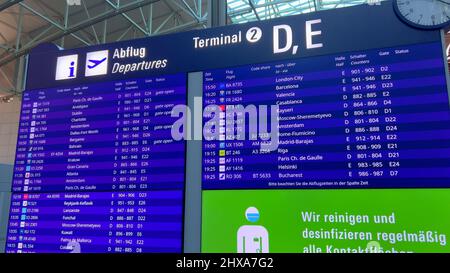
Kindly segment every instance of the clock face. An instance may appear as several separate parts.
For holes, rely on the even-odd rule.
[[[394,6],[396,11],[400,18],[410,25],[421,28],[430,29],[435,29],[443,27],[450,23],[450,0],[394,0]]]

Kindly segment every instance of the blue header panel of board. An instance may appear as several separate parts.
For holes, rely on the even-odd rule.
[[[64,51],[44,46],[33,51],[30,58],[27,82],[27,90],[112,80],[119,80],[165,74],[196,71],[233,66],[345,52],[420,43],[435,42],[440,40],[440,31],[424,31],[407,26],[396,16],[391,2],[387,1],[379,5],[364,5],[343,9],[324,11],[308,14],[288,17],[267,21],[173,34]]]

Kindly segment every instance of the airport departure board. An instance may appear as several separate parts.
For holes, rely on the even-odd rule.
[[[173,75],[28,91],[24,92],[13,181],[13,191],[7,241],[6,252],[103,252],[120,253],[143,252],[181,252],[183,219],[185,168],[185,142],[172,140],[171,129],[176,119],[171,117],[171,110],[176,105],[186,103],[186,78],[184,74]]]
[[[438,43],[428,43],[337,54],[308,58],[206,71],[204,77],[204,105],[219,105],[224,111],[219,129],[221,135],[214,141],[203,141],[203,189],[268,188],[278,189],[289,188],[379,188],[450,187],[450,124],[449,99],[442,55],[442,45]],[[229,113],[230,108],[239,105],[269,105],[278,105],[279,133],[279,147],[274,151],[268,152],[260,149],[260,139],[250,141],[248,135],[242,141],[232,138],[239,135],[238,128],[227,128],[225,120],[234,118],[236,124],[246,123],[248,133],[250,119],[247,114],[232,118]],[[203,120],[208,123],[208,117]]]
[[[202,199],[202,253],[366,253],[450,252],[449,237],[450,160],[450,107],[442,42],[437,42],[415,43],[392,47],[380,47],[362,51],[353,51],[267,63],[261,63],[204,71],[203,105],[217,105],[217,111],[203,119],[206,125],[218,119],[218,125],[205,128],[217,138],[203,142]],[[256,131],[257,139],[249,139],[264,110],[266,119],[262,124],[267,127]],[[272,130],[278,131],[279,139],[278,147],[263,145],[269,143]],[[278,106],[274,116],[270,112],[272,105]],[[258,121],[250,117],[256,108]],[[236,111],[240,104],[246,108]]]
[[[168,252],[247,253],[351,253],[450,252],[450,202],[450,118],[449,85],[441,31],[419,30],[404,23],[395,13],[391,1],[383,1],[378,5],[364,5],[247,23],[65,50],[51,44],[42,44],[31,51],[27,69],[26,90],[23,95],[13,179],[6,248],[7,253],[122,253]],[[185,149],[191,138],[199,142]]]

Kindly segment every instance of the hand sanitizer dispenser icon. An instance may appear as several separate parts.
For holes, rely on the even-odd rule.
[[[267,229],[265,227],[257,225],[245,225],[240,227],[237,233],[237,253],[269,253],[269,237]],[[246,218],[249,222],[256,223],[259,219],[260,215],[258,209],[254,207],[249,207],[245,213]]]

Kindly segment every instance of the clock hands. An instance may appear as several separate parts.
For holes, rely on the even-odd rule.
[[[443,0],[437,0],[437,1],[445,4],[450,5],[450,3]]]

